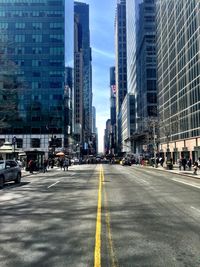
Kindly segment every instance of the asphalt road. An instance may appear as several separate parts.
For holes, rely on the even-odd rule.
[[[196,267],[200,267],[200,181],[194,179],[156,170],[139,167],[124,167],[117,165],[88,165],[72,166],[67,173],[57,169],[44,174],[38,174],[23,178],[21,186],[7,185],[0,192],[0,267],[6,267],[69,267],[133,267],[137,266]]]

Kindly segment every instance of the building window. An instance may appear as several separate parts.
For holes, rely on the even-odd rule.
[[[3,28],[3,30],[8,29],[8,23],[4,23],[2,22],[1,21],[0,26],[1,31]]]
[[[32,41],[37,43],[38,42],[42,42],[42,35],[32,35]]]
[[[34,30],[38,30],[42,29],[42,23],[38,23],[40,22],[36,23],[32,23],[32,27]]]
[[[25,29],[25,23],[15,23],[15,28],[18,29]]]
[[[41,66],[41,61],[39,60],[32,60],[32,66],[36,67]]]
[[[16,35],[15,38],[15,42],[25,42],[25,35]]]
[[[40,116],[34,116],[30,119],[34,122],[39,122],[41,120]]]
[[[50,88],[61,88],[62,87],[62,83],[60,82],[50,82]]]
[[[33,72],[33,77],[40,77],[41,76],[40,72]]]
[[[40,148],[40,139],[38,138],[32,138],[31,141],[31,147],[34,148]]]
[[[23,146],[23,139],[21,139],[17,138],[16,143],[17,141],[17,148],[22,148]]]

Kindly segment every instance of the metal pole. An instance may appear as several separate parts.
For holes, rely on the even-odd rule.
[[[155,125],[155,121],[153,124],[153,128],[154,142],[154,167],[157,168],[156,157],[156,138]]]
[[[15,161],[15,150],[16,140],[16,136],[13,136],[12,141],[14,149],[14,152],[13,155],[14,153],[13,157]]]

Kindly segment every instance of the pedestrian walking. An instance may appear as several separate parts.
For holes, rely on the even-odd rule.
[[[55,163],[55,161],[52,157],[51,164],[51,168],[53,168]]]
[[[186,167],[187,161],[183,156],[182,160],[182,164],[184,172],[186,169]]]
[[[34,161],[31,159],[28,164],[29,171],[32,175],[34,168]]]
[[[200,168],[200,157],[199,157],[197,162],[198,166],[199,170]]]
[[[179,159],[178,160],[178,165],[180,172],[181,170],[182,162],[181,158]]]
[[[45,158],[43,165],[43,171],[44,173],[47,172],[48,162],[47,158],[46,160]]]
[[[199,162],[195,161],[193,166],[193,170],[194,170],[193,174],[197,175],[198,163]]]
[[[63,158],[59,160],[61,171],[64,165],[64,159]]]
[[[192,162],[191,158],[189,158],[188,162],[187,160],[187,165],[189,169],[190,170],[191,170]]]
[[[69,162],[69,160],[67,159],[65,159],[63,163],[64,172],[66,168],[68,172]]]
[[[159,160],[161,166],[163,167],[164,160],[161,156]]]

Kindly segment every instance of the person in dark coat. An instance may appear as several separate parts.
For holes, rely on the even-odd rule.
[[[43,172],[45,173],[47,170],[48,165],[48,161],[49,160],[45,159],[43,165]]]
[[[189,170],[191,170],[192,162],[191,158],[189,158],[189,161],[188,159],[187,163]]]
[[[182,164],[184,172],[186,169],[186,167],[187,161],[183,156],[182,160]]]
[[[198,163],[199,162],[195,161],[193,167],[193,171],[194,169],[193,174],[197,175]]]
[[[65,159],[63,163],[64,172],[66,168],[68,172],[69,162],[69,160],[67,159]]]
[[[34,167],[34,161],[31,159],[28,164],[29,172],[32,173],[33,173]]]

